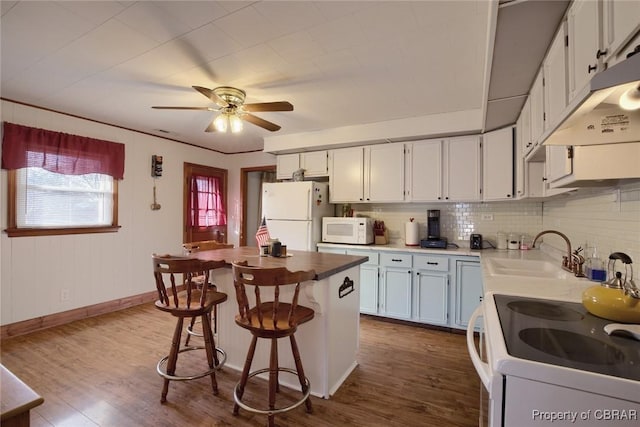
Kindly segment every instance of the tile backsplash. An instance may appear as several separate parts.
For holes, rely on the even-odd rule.
[[[583,189],[540,201],[516,201],[477,203],[373,204],[352,204],[355,215],[371,217],[385,222],[390,243],[403,245],[405,225],[412,216],[419,224],[420,238],[426,237],[427,209],[437,209],[441,210],[441,235],[463,247],[468,247],[470,234],[475,233],[483,234],[483,239],[495,244],[497,232],[524,234],[532,238],[541,231],[552,229],[562,232],[570,239],[573,248],[595,246],[601,258],[606,259],[611,252],[619,251],[628,254],[637,266],[640,261],[640,183],[630,183],[613,188],[599,189]],[[554,235],[545,235],[543,240],[562,254],[567,250],[563,240]],[[336,205],[336,212],[340,211],[342,205]],[[636,281],[639,274],[636,270]]]
[[[478,203],[438,203],[386,204],[358,204],[352,205],[355,215],[371,217],[385,222],[389,239],[393,244],[404,244],[405,223],[413,217],[419,224],[420,238],[426,238],[427,232],[427,209],[440,209],[441,236],[463,247],[468,247],[470,235],[474,233],[481,233],[484,239],[495,244],[497,232],[524,234],[532,237],[542,230],[542,202],[510,201],[508,202]]]

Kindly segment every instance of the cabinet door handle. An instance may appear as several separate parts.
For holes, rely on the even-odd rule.
[[[396,262],[402,262],[402,259],[391,259],[391,261]]]
[[[598,49],[596,54],[596,58],[598,59],[602,56],[606,55],[608,53],[608,49],[606,49],[602,50]]]
[[[511,194],[507,194],[507,196],[505,197],[510,198],[511,196]]]
[[[440,263],[436,262],[427,262],[428,265],[437,265]]]
[[[588,65],[588,73],[589,75],[592,71],[596,71],[597,67],[597,65]]]

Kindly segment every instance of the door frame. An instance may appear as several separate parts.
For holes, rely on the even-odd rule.
[[[239,246],[246,246],[247,242],[247,225],[246,221],[247,215],[247,205],[248,183],[248,174],[251,172],[276,172],[276,165],[257,166],[244,168],[241,168],[240,179],[240,190],[241,194],[240,201],[240,216],[239,221],[240,225]]]

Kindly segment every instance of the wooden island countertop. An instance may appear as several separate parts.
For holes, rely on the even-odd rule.
[[[246,260],[252,266],[267,267],[285,267],[291,271],[308,270],[314,269],[316,273],[315,280],[321,280],[341,272],[350,268],[367,262],[368,256],[359,256],[291,250],[286,252],[289,254],[285,257],[260,256],[256,247],[246,247],[219,249],[197,252],[190,255],[191,257],[208,260],[225,260],[230,266],[233,262]]]

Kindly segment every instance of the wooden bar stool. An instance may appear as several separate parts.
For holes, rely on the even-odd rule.
[[[208,283],[210,271],[217,268],[221,268],[226,265],[224,261],[205,261],[196,259],[166,255],[159,256],[154,254],[152,258],[154,275],[159,298],[155,303],[156,308],[177,318],[170,353],[159,361],[157,365],[157,373],[165,379],[160,402],[166,402],[166,398],[170,381],[181,381],[197,379],[209,375],[212,383],[213,394],[217,396],[218,390],[215,373],[226,361],[226,355],[223,350],[215,347],[215,342],[211,326],[211,313],[214,307],[228,299],[226,294],[212,290],[207,286],[199,287],[193,279],[200,274],[204,274],[205,283]],[[176,370],[178,355],[183,352],[202,349],[206,351],[209,370],[191,375],[176,375]],[[200,317],[203,327],[204,346],[187,346],[180,348],[181,335],[185,318],[189,318]],[[219,352],[223,359],[217,358]],[[184,290],[178,289],[184,285]]]
[[[207,250],[223,249],[228,248],[233,248],[234,244],[221,243],[215,240],[209,240],[205,241],[199,241],[186,243],[182,244],[185,254],[195,253]],[[193,317],[186,328],[187,334],[185,341],[185,346],[189,345],[192,336],[203,337],[202,333],[194,329],[198,317]],[[199,287],[203,286],[206,282],[209,289],[217,290],[216,284],[211,281],[205,282],[203,273],[199,274],[193,279]],[[213,310],[212,320],[211,323],[213,327],[214,334],[217,334],[217,304]]]
[[[274,426],[274,418],[276,414],[291,410],[305,403],[307,412],[312,413],[312,404],[310,398],[310,382],[305,375],[298,347],[294,335],[298,326],[314,318],[314,310],[297,304],[301,282],[315,279],[315,270],[292,272],[283,267],[275,268],[261,268],[248,266],[246,262],[232,264],[234,284],[240,314],[235,317],[236,324],[250,331],[253,336],[240,379],[234,390],[234,415],[238,415],[239,407],[254,413],[268,415],[269,426]],[[242,401],[243,396],[248,379],[265,372],[269,373],[268,409],[260,409],[249,406]],[[276,408],[276,393],[279,389],[278,372],[286,372],[297,375],[301,388],[302,398],[287,407]],[[269,368],[250,372],[258,337],[271,340]],[[277,339],[289,337],[296,370],[278,366]],[[281,288],[289,285],[295,287],[290,302],[282,301]],[[271,287],[274,297],[268,301],[262,301],[261,291]],[[254,287],[255,305],[250,307],[247,292],[247,287]]]

